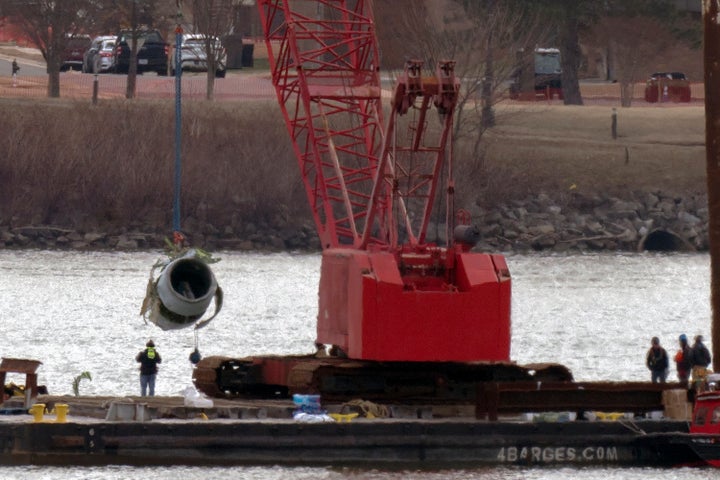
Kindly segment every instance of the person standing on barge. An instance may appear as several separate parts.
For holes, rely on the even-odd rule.
[[[704,383],[706,377],[709,372],[708,369],[711,363],[711,355],[708,349],[704,344],[702,335],[697,335],[694,340],[694,344],[691,348],[690,363],[693,384],[695,388],[698,388],[698,384]]]
[[[667,352],[660,344],[659,337],[653,337],[651,341],[651,347],[648,351],[646,357],[646,364],[651,373],[651,379],[652,383],[665,383],[666,381],[669,362]]]
[[[677,374],[679,383],[685,387],[687,387],[691,368],[691,361],[692,353],[691,348],[688,344],[686,335],[682,333],[679,337],[679,349],[675,355],[674,359],[676,363]]]
[[[149,392],[149,396],[154,396],[155,384],[156,377],[158,370],[158,364],[162,362],[161,356],[155,348],[154,340],[149,340],[146,345],[146,349],[138,353],[135,360],[140,364],[140,374],[141,396],[146,396]]]

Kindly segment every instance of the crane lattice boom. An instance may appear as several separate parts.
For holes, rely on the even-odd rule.
[[[389,96],[388,122],[384,125],[378,49],[371,0],[258,0],[269,56],[273,82],[294,149],[323,250],[320,281],[317,343],[331,344],[353,359],[393,361],[500,361],[509,360],[510,330],[510,276],[503,256],[472,253],[474,231],[467,226],[454,227],[452,125],[460,87],[454,73],[454,61],[440,61],[433,75],[424,76],[422,61],[409,60]],[[431,216],[440,192],[445,195],[445,231],[437,236],[447,243],[442,247],[427,240]]]

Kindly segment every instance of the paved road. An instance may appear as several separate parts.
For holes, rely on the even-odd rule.
[[[48,78],[45,63],[37,50],[12,46],[0,46],[0,92],[1,96],[18,97],[45,96]],[[76,71],[69,71],[60,73],[61,97],[91,98],[94,80],[99,81],[99,98],[123,98],[125,94],[127,75],[101,74],[97,76]],[[246,70],[229,70],[226,78],[218,78],[215,82],[215,99],[250,98],[274,98],[275,94],[269,78],[269,72],[259,74]],[[137,98],[172,98],[175,94],[175,78],[170,76],[166,77],[148,73],[137,77]],[[206,72],[183,72],[183,98],[203,98],[206,90]],[[11,64],[14,57],[21,67],[18,78],[17,88],[11,87],[9,81],[12,71]]]
[[[37,87],[32,91],[20,88],[1,92],[6,96],[44,96],[47,77],[45,62],[38,60],[40,54],[35,49],[0,46],[0,78],[11,78],[11,61],[16,57],[20,66],[19,79]],[[257,75],[245,70],[230,70],[225,79],[215,79],[215,99],[232,98],[274,98],[275,94],[267,72]],[[172,98],[174,94],[174,77],[160,77],[153,73],[138,76],[137,91],[138,98]],[[614,106],[618,104],[619,88],[617,84],[584,82],[581,86],[586,105],[606,105]],[[72,71],[61,73],[61,96],[91,97],[93,89],[94,75]],[[101,98],[124,97],[127,75],[102,74],[98,76]],[[205,72],[194,73],[184,72],[183,77],[183,98],[203,98],[205,90]],[[704,89],[702,83],[691,83],[692,99],[690,103],[663,104],[669,106],[689,106],[704,104]],[[634,106],[654,106],[643,101],[644,82],[636,85]],[[554,100],[546,103],[561,104],[562,102]]]
[[[47,76],[46,68],[46,64],[26,59],[17,58],[17,62],[20,67],[19,75],[31,77],[42,76]],[[0,54],[0,75],[9,77],[12,73],[12,66],[11,68],[13,57]]]

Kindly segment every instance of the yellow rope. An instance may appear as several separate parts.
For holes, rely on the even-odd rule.
[[[360,399],[354,399],[356,400],[351,400],[343,404],[343,409],[353,407],[359,408],[362,414],[367,418],[386,418],[390,415],[388,407],[384,405],[377,404],[373,402]]]

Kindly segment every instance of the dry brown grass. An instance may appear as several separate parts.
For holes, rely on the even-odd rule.
[[[174,105],[167,101],[102,101],[97,107],[82,101],[38,99],[0,100],[0,225],[46,224],[86,230],[136,228],[155,224],[160,232],[171,230],[174,159]],[[466,157],[459,148],[456,156],[458,208],[476,202],[490,209],[497,202],[541,192],[559,196],[569,191],[591,192],[600,190],[620,194],[628,190],[661,190],[666,192],[691,193],[705,190],[704,114],[702,107],[648,107],[617,110],[619,139],[613,140],[610,134],[611,107],[522,106],[508,105],[498,110],[498,126],[484,135],[485,147],[483,158]],[[239,233],[248,222],[278,226],[309,222],[309,211],[288,136],[275,101],[251,102],[186,102],[183,107],[182,194],[183,227],[206,231],[208,222],[218,228],[229,226]]]
[[[485,182],[476,183],[482,190],[482,203],[487,204],[496,199],[542,192],[558,196],[570,190],[588,193],[602,191],[618,195],[631,190],[658,190],[683,194],[705,191],[704,108],[693,106],[671,107],[648,107],[617,109],[617,140],[611,137],[612,107],[536,106],[531,108],[515,105],[499,109],[498,126],[485,135],[485,157],[476,161],[482,163]]]
[[[14,225],[42,223],[84,229],[147,225],[170,228],[174,187],[174,105],[170,102],[104,102],[94,107],[86,103],[69,101],[1,100],[0,105],[0,152],[0,221]],[[237,227],[241,221],[250,218],[265,222],[278,214],[296,214],[299,201],[287,201],[301,189],[297,169],[288,159],[292,153],[277,108],[267,103],[196,103],[186,104],[183,109],[182,188],[181,210],[184,218],[193,217],[196,221]]]

